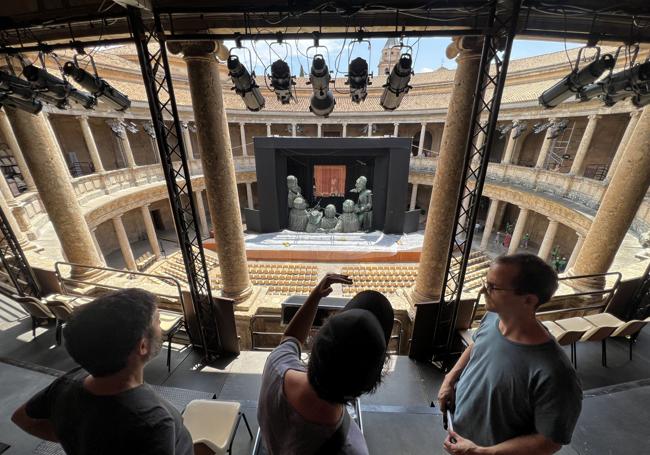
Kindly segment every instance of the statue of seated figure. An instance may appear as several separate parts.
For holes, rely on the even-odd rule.
[[[360,226],[358,217],[355,213],[355,205],[354,201],[348,199],[343,202],[343,212],[339,218],[336,226],[334,232],[350,233],[359,231]]]
[[[360,176],[355,183],[355,188],[350,191],[359,194],[358,201],[355,207],[355,212],[359,220],[360,228],[361,230],[368,231],[372,230],[372,191],[366,187],[367,183],[367,178],[364,176]]]
[[[306,232],[310,233],[314,233],[319,230],[321,225],[321,221],[323,218],[323,213],[316,208],[308,210],[308,223],[306,227]]]
[[[309,215],[307,211],[307,202],[301,197],[296,197],[293,202],[293,206],[290,211],[289,220],[289,229],[293,231],[301,232],[305,232],[309,219]]]
[[[324,216],[320,222],[320,228],[319,232],[333,232],[337,225],[338,221],[336,214],[336,207],[332,204],[328,204],[324,210]]]

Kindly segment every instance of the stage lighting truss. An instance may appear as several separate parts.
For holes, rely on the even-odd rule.
[[[380,99],[380,105],[386,110],[394,110],[399,107],[403,98],[408,92],[413,87],[409,85],[411,77],[414,73],[412,56],[413,52],[411,46],[406,46],[400,42],[400,44],[391,47],[390,55],[392,56],[392,48],[398,48],[400,52],[400,57],[393,67],[387,78],[386,84],[383,85],[384,91]],[[409,52],[402,52],[406,47]],[[389,58],[389,67],[392,64]]]
[[[254,66],[250,49],[241,47],[241,40],[237,40],[237,46],[229,50],[229,55],[227,60],[228,74],[231,78],[233,85],[232,89],[241,97],[247,109],[254,112],[260,111],[265,105],[265,100],[255,79],[255,73],[253,69]],[[233,53],[234,50],[239,50],[244,48],[248,53],[248,60],[250,72],[240,60],[239,56]]]
[[[613,55],[609,54],[600,55],[600,48],[596,46],[588,46],[580,49],[574,66],[571,72],[561,80],[551,87],[543,92],[538,99],[540,104],[546,108],[553,108],[579,92],[586,86],[593,83],[606,71],[614,67],[615,59]],[[583,52],[587,49],[595,49],[596,53],[592,62],[580,68],[580,63],[584,61]]]
[[[98,75],[93,56],[81,51],[74,55],[73,60],[66,62],[63,67],[63,73],[70,77],[82,87],[90,92],[94,97],[107,103],[114,109],[118,111],[125,111],[130,107],[131,103],[127,95],[118,90]],[[80,60],[88,60],[84,67],[80,64]],[[92,73],[86,70],[89,64],[92,69]]]
[[[319,45],[318,37],[316,36],[314,45],[307,48],[306,53],[308,56],[311,49],[325,48],[328,56],[327,61],[322,53],[318,53],[313,56],[312,63],[307,84],[312,86],[313,93],[310,100],[310,111],[318,116],[327,117],[333,111],[336,101],[332,92],[329,86],[331,79],[330,71],[327,62],[329,59],[329,53],[326,47]]]
[[[47,55],[53,59],[59,70],[61,77],[57,77],[46,70],[45,55],[42,51],[39,55],[41,67],[30,64],[23,67],[23,76],[29,81],[37,99],[53,105],[60,109],[66,109],[70,108],[70,99],[87,109],[94,109],[97,103],[96,97],[86,92],[74,88],[68,81],[62,67],[56,54],[52,53]]]
[[[349,94],[353,102],[359,104],[365,100],[367,96],[367,87],[372,84],[371,79],[373,74],[369,72],[369,64],[371,53],[371,44],[369,40],[360,37],[348,44],[348,56],[352,55],[355,46],[363,42],[367,43],[368,61],[361,57],[357,57],[351,60],[349,58],[347,78],[344,84],[349,86]]]
[[[16,76],[12,65],[8,65],[7,70],[0,70],[0,106],[5,106],[20,109],[33,114],[37,114],[41,111],[43,106],[41,101],[35,99],[35,94],[31,88],[30,83]]]
[[[589,85],[583,88],[576,96],[581,102],[590,100],[597,97],[607,106],[612,106],[621,100],[632,97],[632,101],[638,108],[644,105],[641,101],[644,96],[648,94],[650,81],[650,59],[640,64],[635,62],[639,49],[638,45],[631,46],[622,46],[618,48],[615,57],[617,59],[622,49],[625,48],[626,61],[630,61],[623,70],[613,73],[613,67],[607,76],[598,82]]]
[[[269,90],[275,93],[278,101],[282,104],[289,104],[291,100],[296,100],[295,91],[295,84],[296,86],[295,76],[291,74],[291,69],[289,65],[286,61],[291,54],[290,45],[282,40],[282,36],[278,34],[278,41],[269,44],[269,48],[270,52],[280,56],[278,52],[273,50],[273,46],[279,47],[283,46],[285,50],[285,56],[279,58],[270,65],[270,75],[267,68],[266,79],[270,84]]]

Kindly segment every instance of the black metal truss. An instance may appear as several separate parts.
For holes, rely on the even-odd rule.
[[[515,0],[510,10],[496,10],[497,5],[493,4],[490,13],[489,31],[484,37],[478,77],[470,121],[470,128],[467,139],[460,190],[454,220],[454,226],[450,244],[440,302],[421,312],[420,316],[435,318],[425,323],[434,330],[425,330],[418,328],[417,312],[414,325],[413,344],[419,346],[416,356],[435,360],[448,358],[453,345],[456,324],[465,275],[470,256],[474,230],[491,150],[496,130],[496,125],[512,47],[516,30],[521,0]],[[479,139],[482,134],[486,138],[481,144]],[[426,341],[415,337],[427,337]],[[487,117],[487,121],[482,120],[482,116]]]
[[[31,268],[13,231],[8,221],[4,212],[0,208],[0,259],[15,288],[18,295],[23,296],[27,295],[36,297],[40,297],[40,289]]]
[[[191,340],[195,346],[202,346],[206,354],[222,354],[222,349],[217,320],[217,316],[212,299],[209,279],[192,190],[191,177],[187,161],[187,155],[175,98],[163,30],[158,15],[154,12],[154,21],[143,21],[140,11],[129,7],[129,19],[137,50],[160,155],[176,230],[183,258],[195,315],[197,319],[201,340]],[[166,123],[165,119],[172,119],[171,123]]]

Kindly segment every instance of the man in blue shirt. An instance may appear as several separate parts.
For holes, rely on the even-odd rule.
[[[551,298],[558,286],[557,276],[554,270],[537,256],[528,253],[499,257],[489,269],[483,290],[487,312],[474,337],[474,343],[467,348],[454,367],[445,377],[438,394],[441,411],[453,410],[453,427],[444,443],[445,450],[452,454],[529,454],[542,455],[554,453],[569,442],[581,410],[582,396],[581,385],[567,356],[543,325],[535,318],[536,309]]]

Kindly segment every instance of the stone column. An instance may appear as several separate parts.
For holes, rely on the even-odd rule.
[[[47,131],[51,138],[53,145],[57,152],[63,159],[63,161],[68,178],[68,179],[72,179],[73,177],[71,173],[59,142],[51,122],[50,117],[51,113],[42,111],[41,115],[44,120],[45,125]]]
[[[252,185],[249,181],[246,185],[247,199],[247,204],[249,209],[253,209],[254,208],[253,197],[252,189]]]
[[[292,128],[292,137],[296,137],[297,135],[297,124],[295,123],[293,123],[291,124]]]
[[[112,218],[113,225],[117,236],[118,241],[127,269],[131,271],[137,271],[137,266],[135,260],[128,237],[123,224],[121,215]]]
[[[597,122],[602,117],[598,115],[589,115],[588,119],[588,124],[582,137],[571,167],[569,173],[573,175],[579,174],[582,170],[583,163],[592,141],[597,126]]]
[[[80,124],[85,143],[87,147],[90,157],[92,163],[96,173],[100,173],[105,171],[99,154],[93,134],[88,122],[88,117],[85,115],[83,115],[78,117]]]
[[[96,231],[97,227],[96,227],[91,230],[91,234],[93,242],[97,251],[97,253],[101,260],[101,261],[105,267],[106,265],[106,261],[98,241],[96,235]]]
[[[372,128],[373,124],[372,123],[368,123],[367,128],[368,126],[367,137],[372,137]]]
[[[637,124],[604,195],[599,208],[576,259],[574,267],[567,273],[574,275],[587,275],[607,272],[650,186],[650,117],[650,108],[646,107],[642,111]]]
[[[342,128],[342,137],[347,137],[347,123],[343,123]]]
[[[267,137],[270,137],[272,134],[271,127],[271,123],[266,123],[266,131]]]
[[[3,197],[0,197],[0,209],[4,214],[13,233],[21,248],[25,249],[28,244],[28,239],[21,230],[15,218],[11,208],[7,202]],[[4,180],[4,178],[1,179]]]
[[[422,122],[421,125],[420,137],[419,138],[418,152],[417,156],[422,156],[423,154],[423,150],[426,131],[426,122]]]
[[[217,49],[217,42],[169,42],[171,52],[182,50],[187,67],[192,103],[196,121],[198,138],[202,151],[201,160],[203,166],[209,207],[214,229],[217,252],[219,259],[224,296],[239,301],[246,299],[253,291],[249,276],[236,181],[236,177],[218,64],[213,54]]]
[[[545,137],[541,147],[535,167],[538,168],[543,168],[547,156],[551,148],[551,147],[555,140],[549,137],[549,132],[547,129],[545,132]],[[549,119],[550,122],[554,122],[558,119],[553,118]]]
[[[489,243],[492,230],[495,221],[500,200],[492,199],[489,207],[484,230],[480,245],[480,249],[487,250]]]
[[[240,138],[243,156],[248,156],[247,150],[247,146],[245,130],[245,125],[243,122],[239,123],[240,129]]]
[[[7,203],[11,205],[15,205],[15,198],[13,193],[9,186],[7,181],[4,175],[0,171],[0,193]]]
[[[618,146],[606,176],[605,182],[609,182],[614,174],[615,171],[622,156],[626,146],[630,139],[634,131],[638,121],[641,111],[642,110],[636,110],[631,112],[630,113],[630,119],[624,133]]]
[[[546,261],[551,253],[556,234],[559,226],[559,222],[549,218],[549,223],[542,242],[538,252],[538,256],[542,259]]]
[[[186,154],[189,160],[194,160],[196,159],[193,152],[193,146],[192,142],[189,128],[186,122],[182,129],[183,139],[184,147],[185,145]],[[154,149],[154,152],[158,158],[157,149]],[[157,145],[157,143],[154,139],[153,143]]]
[[[510,131],[506,148],[502,162],[504,164],[511,164],[514,150],[518,139],[513,137],[516,132],[515,127]]]
[[[159,243],[157,238],[157,234],[154,225],[149,208],[149,204],[140,207],[146,231],[148,239],[152,252],[156,259],[159,259],[161,256],[161,252]]]
[[[432,197],[430,201],[419,268],[415,288],[411,296],[411,303],[430,301],[436,301],[440,298],[454,222],[453,216],[459,196],[464,160],[465,145],[470,127],[470,117],[478,74],[478,61],[480,57],[482,38],[478,37],[455,38],[447,50],[449,56],[457,55],[458,66],[456,71],[448,109],[447,119],[443,133],[437,167],[432,184]]]
[[[137,166],[135,162],[133,154],[128,137],[128,132],[125,128],[123,133],[120,137],[121,142],[122,150],[125,155],[126,160],[128,168],[134,168]]]
[[[573,249],[570,257],[567,263],[566,268],[567,270],[571,268],[575,264],[576,260],[584,242],[585,237],[581,234],[577,234],[578,238],[576,243]]]
[[[398,136],[399,128],[399,123],[395,122],[394,124],[394,128],[393,135],[395,137],[400,137]]]
[[[412,186],[412,190],[409,208],[409,210],[414,210],[415,208],[417,197],[418,184],[413,182]]]
[[[526,227],[526,223],[529,210],[521,207],[516,223],[508,250],[508,255],[516,253],[523,236]]]
[[[10,149],[22,176],[23,180],[27,187],[27,191],[35,191],[36,187],[33,179],[15,135],[8,117],[4,109],[0,109],[0,129]]]
[[[201,233],[203,237],[209,236],[209,229],[207,221],[205,206],[203,200],[202,191],[197,191],[193,194],[195,194],[195,198],[196,208],[198,213]]]
[[[322,123],[318,123],[317,126],[317,137],[322,137]]]
[[[99,266],[103,265],[94,245],[90,231],[82,213],[80,205],[70,180],[68,171],[62,156],[55,145],[42,115],[33,115],[22,111],[9,108],[6,113],[12,124],[16,137],[35,182],[41,200],[61,244],[62,249],[70,262],[91,266]],[[73,267],[71,272],[73,276],[82,278],[95,274],[86,270]]]

